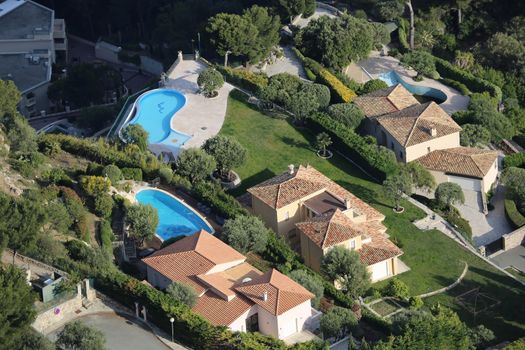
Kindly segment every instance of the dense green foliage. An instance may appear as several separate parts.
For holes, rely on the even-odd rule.
[[[334,338],[337,340],[342,338],[349,334],[352,330],[356,328],[358,322],[352,310],[337,306],[335,306],[332,308],[321,317],[320,323],[320,327],[322,332],[325,339]]]
[[[192,286],[185,284],[181,282],[173,282],[167,287],[166,292],[172,296],[174,300],[183,304],[191,308],[197,303],[198,296],[195,290]]]
[[[139,124],[132,124],[127,126],[122,131],[122,136],[124,140],[128,143],[137,145],[142,151],[146,151],[148,144],[148,138],[149,136],[147,131]]]
[[[266,248],[269,235],[271,234],[259,217],[241,215],[234,218],[229,219],[224,223],[221,238],[229,245],[235,249],[245,254],[251,251],[258,253],[263,252]]]
[[[224,79],[220,72],[219,72],[213,68],[207,68],[200,72],[198,76],[197,83],[202,92],[206,95],[210,96],[223,86],[224,82]]]
[[[104,167],[101,172],[101,176],[108,178],[110,180],[111,184],[117,184],[123,178],[122,173],[122,172],[118,166],[111,164]]]
[[[216,167],[216,163],[214,158],[203,150],[199,148],[189,148],[183,150],[179,155],[176,162],[176,172],[181,175],[186,177],[193,183],[203,180],[209,176]]]
[[[56,343],[61,347],[68,349],[83,350],[104,350],[108,348],[105,345],[105,338],[102,332],[85,324],[80,321],[74,321],[66,324],[63,330],[61,330],[58,334]]]
[[[348,103],[339,103],[330,105],[327,110],[328,115],[334,120],[344,125],[353,130],[357,129],[357,128],[365,118],[364,113],[356,105]]]
[[[319,276],[302,269],[297,269],[290,272],[288,276],[295,281],[314,294],[315,296],[312,300],[312,307],[317,308],[319,307],[320,301],[324,293],[324,289],[323,285],[324,283],[323,279]]]
[[[130,236],[136,239],[140,246],[143,242],[152,238],[159,223],[158,213],[156,209],[150,205],[137,204],[128,206],[126,210],[126,224],[129,225],[129,230]]]
[[[216,69],[220,71],[228,82],[242,89],[244,89],[257,95],[259,95],[262,91],[268,84],[268,78],[265,74],[261,73],[254,73],[246,69],[238,68],[240,69],[234,69],[229,67],[217,66]]]
[[[345,247],[339,246],[335,246],[324,255],[321,265],[321,272],[328,278],[332,280],[337,284],[340,285],[342,290],[352,297],[355,298],[362,295],[370,287],[370,274],[365,265],[362,264],[356,251],[350,250]]]
[[[491,134],[489,130],[481,125],[473,124],[462,124],[462,130],[460,134],[460,142],[462,146],[472,147],[479,146],[484,146],[490,143],[491,138]]]
[[[322,16],[309,22],[307,26],[300,31],[295,38],[297,45],[305,55],[319,61],[324,65],[330,68],[341,69],[345,67],[353,61],[367,57],[374,46],[374,27],[365,20],[348,15],[342,15],[342,16],[331,18],[327,16]]]
[[[229,180],[231,171],[233,168],[241,166],[247,157],[246,149],[235,139],[221,135],[217,135],[207,140],[202,147],[210,155],[215,159],[218,173],[223,179]]]
[[[16,349],[24,334],[29,328],[35,317],[35,312],[33,308],[33,304],[35,297],[30,286],[27,285],[25,274],[20,270],[15,267],[10,266],[8,267],[0,267],[0,307],[2,311],[0,319],[0,349],[5,350],[12,349]]]
[[[385,295],[398,298],[402,300],[408,300],[408,299],[410,295],[408,286],[402,281],[396,278],[391,278],[393,279],[390,279],[386,287],[384,288],[383,293]]]
[[[361,94],[365,94],[373,92],[379,90],[383,89],[388,88],[388,85],[383,80],[379,79],[371,79],[365,83],[360,91]]]
[[[463,191],[459,185],[455,183],[450,182],[446,182],[438,185],[435,192],[435,197],[437,202],[449,208],[454,204],[460,203],[464,203],[465,200]]]

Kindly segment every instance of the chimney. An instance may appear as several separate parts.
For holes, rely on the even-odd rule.
[[[433,137],[436,137],[437,135],[437,130],[435,126],[433,125],[431,125],[430,128],[429,133],[430,131],[430,135]]]
[[[345,207],[346,209],[350,209],[351,206],[350,203],[349,199],[345,199],[344,202]]]
[[[294,166],[295,165],[291,164],[289,165],[288,166],[289,174],[293,175],[294,171]]]
[[[268,293],[269,292],[265,291],[263,293],[262,299],[263,297],[263,301],[265,301],[265,303],[268,299]]]

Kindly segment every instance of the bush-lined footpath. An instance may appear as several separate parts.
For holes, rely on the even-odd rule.
[[[479,78],[464,70],[454,65],[443,59],[434,56],[435,65],[438,72],[443,78],[454,80],[465,85],[470,91],[480,93],[487,91],[490,95],[501,101],[502,97],[502,93],[501,88],[486,80]]]
[[[329,133],[334,142],[334,146],[338,148],[346,156],[352,159],[366,170],[381,180],[394,173],[398,170],[398,164],[394,154],[390,150],[380,147],[373,143],[369,143],[362,137],[341,123],[334,120],[324,113],[317,113],[308,120],[315,131],[323,131]]]
[[[306,69],[314,75],[309,77],[310,79],[314,76],[319,83],[326,85],[330,89],[332,96],[332,101],[345,103],[350,102],[358,95],[355,92],[343,84],[338,78],[316,61],[305,56],[295,47],[293,49],[294,52],[302,62]]]
[[[510,198],[506,198],[504,203],[505,211],[506,215],[514,229],[516,229],[525,225],[525,216],[522,215],[517,208],[516,204],[514,200]]]
[[[265,74],[261,73],[254,73],[249,71],[245,69],[234,69],[229,67],[225,67],[221,65],[215,65],[216,69],[223,74],[226,81],[232,84],[241,88],[249,91],[255,94],[255,95],[259,95],[262,91],[268,84],[268,78]]]

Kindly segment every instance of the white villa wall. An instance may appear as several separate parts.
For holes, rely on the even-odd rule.
[[[312,309],[310,300],[309,300],[301,304],[300,304],[277,317],[278,333],[278,338],[281,339],[285,338],[295,333],[303,330],[305,324],[312,315]]]
[[[229,325],[227,326],[233,331],[247,332],[246,331],[246,319],[258,312],[258,307],[257,305],[253,305],[248,311],[243,314]]]
[[[147,279],[150,284],[160,289],[164,289],[168,287],[172,282],[170,279],[163,275],[161,273],[154,269],[149,266],[147,266]]]
[[[482,186],[482,188],[485,193],[489,192],[491,188],[493,183],[496,181],[498,174],[499,167],[498,166],[498,160],[497,158],[493,164],[492,164],[491,168],[488,173],[487,173],[483,179]]]
[[[277,317],[273,315],[261,307],[257,307],[258,311],[258,315],[259,329],[262,334],[270,335],[271,336],[278,337],[279,332],[278,327]]]
[[[451,134],[430,140],[416,145],[410,146],[406,148],[406,157],[405,162],[409,162],[419,158],[429,153],[429,146],[430,148],[430,152],[437,150],[444,149],[454,148],[460,146],[460,133],[456,132]]]

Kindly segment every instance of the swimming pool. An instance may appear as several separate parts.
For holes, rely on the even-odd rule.
[[[447,99],[447,95],[441,91],[437,89],[429,87],[409,84],[402,79],[396,71],[389,71],[384,73],[380,74],[378,78],[384,81],[388,86],[392,86],[397,84],[401,84],[410,92],[415,95],[419,95],[428,97],[434,99],[438,103],[444,103]]]
[[[138,192],[135,197],[138,202],[142,204],[148,204],[157,209],[159,218],[159,224],[156,230],[156,234],[163,240],[175,237],[192,235],[202,229],[210,233],[214,232],[213,228],[200,216],[191,208],[173,196],[163,191],[152,189],[146,189]]]
[[[186,99],[184,95],[178,91],[171,89],[155,89],[144,93],[139,97],[135,103],[130,116],[132,119],[128,124],[139,124],[149,133],[148,143],[151,145],[159,145],[167,147],[178,154],[178,149],[189,140],[191,136],[172,129],[171,126],[171,121],[174,116],[186,103]]]

